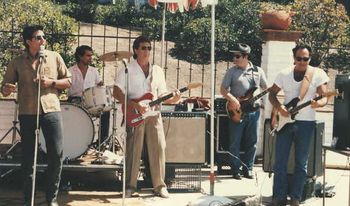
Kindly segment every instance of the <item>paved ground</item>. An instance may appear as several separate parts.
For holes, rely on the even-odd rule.
[[[272,192],[272,178],[269,178],[268,173],[262,172],[262,167],[259,165],[254,168],[257,175],[257,179],[251,180],[246,179],[240,180],[235,180],[228,176],[217,176],[214,186],[214,192],[215,196],[211,197],[208,195],[210,192],[210,184],[208,180],[208,169],[204,169],[202,173],[202,183],[201,185],[202,191],[197,193],[184,192],[171,192],[171,196],[167,199],[163,199],[159,197],[154,197],[150,189],[143,189],[139,191],[140,197],[131,198],[125,200],[124,205],[165,206],[210,205],[210,202],[227,201],[236,203],[249,196],[261,197],[260,199],[252,198],[259,203],[254,205],[264,205],[270,201]],[[81,186],[85,190],[74,190],[67,192],[61,191],[59,197],[59,203],[62,205],[72,206],[123,205],[123,200],[121,196],[121,182],[116,181],[115,188],[111,187],[110,183],[115,181],[111,175],[106,173],[96,173],[92,175],[88,172],[80,172],[79,176],[86,176],[85,187]],[[327,186],[334,186],[333,192],[336,194],[331,198],[326,198],[326,205],[347,206],[349,197],[349,190],[350,184],[349,182],[350,170],[342,170],[326,169],[326,178]],[[9,175],[12,179],[6,178],[1,181],[0,190],[0,205],[13,206],[21,205],[22,194],[15,173]],[[349,160],[344,157],[329,151],[327,157],[329,164],[344,165],[349,165]],[[42,190],[44,182],[39,182],[36,205],[45,205],[44,198],[44,194]],[[322,205],[322,198],[318,198],[314,197],[307,200],[303,205],[312,206],[318,206]],[[322,183],[322,177],[319,177],[316,181]],[[88,183],[91,183],[89,187]]]

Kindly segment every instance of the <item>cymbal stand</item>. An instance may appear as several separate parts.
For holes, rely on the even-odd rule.
[[[16,95],[15,104],[14,115],[14,119],[12,122],[12,126],[0,140],[1,143],[7,136],[8,135],[12,132],[12,146],[2,155],[0,155],[2,157],[6,157],[15,147],[15,146],[21,141],[16,139],[16,135],[17,133],[20,137],[20,131],[17,127],[18,122],[19,124],[18,117],[18,107],[19,109],[18,100],[18,92]]]

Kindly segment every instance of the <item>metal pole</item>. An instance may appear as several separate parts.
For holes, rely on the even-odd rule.
[[[210,173],[210,195],[214,195],[214,185],[215,181],[214,166],[214,109],[215,87],[215,7],[216,3],[214,2],[212,3],[211,14],[211,65],[211,104],[212,106],[210,112],[210,118],[211,116],[210,123]]]
[[[128,75],[128,68],[126,64],[125,65],[125,83],[124,102],[124,137],[123,152],[124,150],[123,163],[123,189],[122,202],[122,206],[126,205],[125,204],[125,200],[126,182],[126,145],[128,140],[127,139],[127,116],[128,98],[128,80],[129,82]]]
[[[33,169],[32,177],[32,181],[31,206],[34,206],[35,190],[36,176],[37,158],[38,142],[40,130],[39,119],[40,121],[40,107],[41,85],[41,73],[43,57],[41,55],[39,58],[39,65],[37,70],[38,88],[37,106],[36,123],[35,137],[34,150]],[[43,52],[43,49],[41,45],[39,53]]]
[[[324,148],[322,149],[323,153],[323,183],[322,187],[323,193],[322,205],[325,206],[325,187],[326,181],[325,183],[326,177],[326,148]]]
[[[164,68],[164,58],[165,56],[164,54],[165,50],[164,52],[165,42],[165,29],[166,29],[165,25],[165,21],[166,7],[166,5],[168,4],[164,3],[163,13],[162,17],[163,15],[162,24],[162,35],[161,50],[161,68]]]

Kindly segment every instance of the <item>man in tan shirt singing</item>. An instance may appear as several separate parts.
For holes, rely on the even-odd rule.
[[[57,199],[58,188],[61,174],[63,158],[63,149],[62,142],[63,138],[62,127],[62,118],[60,110],[60,104],[58,96],[59,91],[70,87],[71,83],[70,74],[61,56],[56,52],[45,50],[40,52],[40,46],[45,45],[46,41],[43,31],[43,27],[38,25],[24,27],[22,35],[26,49],[23,54],[13,59],[9,64],[4,77],[1,87],[1,91],[4,96],[9,95],[17,90],[18,94],[20,130],[21,135],[22,155],[21,165],[23,173],[24,195],[25,205],[30,205],[31,201],[33,164],[34,159],[35,137],[37,109],[38,103],[40,107],[39,115],[40,126],[44,135],[47,151],[47,160],[48,164],[47,173],[47,181],[46,198],[49,206],[58,206]],[[40,80],[40,102],[38,102],[38,84]]]

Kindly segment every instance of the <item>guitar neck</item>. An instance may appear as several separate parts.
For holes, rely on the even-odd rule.
[[[161,103],[161,102],[166,101],[166,100],[171,98],[172,96],[173,98],[173,94],[171,93],[169,94],[164,96],[160,98],[149,103],[150,108],[151,107]],[[188,90],[188,88],[186,87],[184,87],[178,90],[182,93]]]
[[[291,115],[292,114],[297,112],[303,108],[309,105],[310,105],[312,100],[317,101],[323,98],[325,96],[321,95],[313,99],[299,105],[290,110]]]
[[[252,103],[259,99],[265,95],[269,92],[269,89],[267,89],[265,90],[259,94],[254,97],[253,97],[248,101],[251,103]]]

